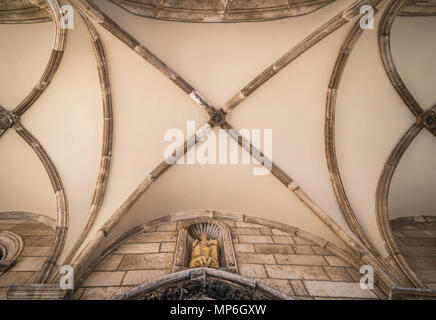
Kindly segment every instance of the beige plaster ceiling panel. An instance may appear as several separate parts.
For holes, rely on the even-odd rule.
[[[436,43],[436,16],[428,17],[397,17],[392,27],[392,38],[391,42],[393,58],[400,75],[414,97],[425,111],[436,105],[436,95],[435,91],[436,75],[436,65],[435,61]]]
[[[31,212],[51,217],[56,220],[56,200],[50,180],[40,160],[34,152],[15,131],[9,130],[2,136],[0,144],[0,212],[15,211]]]
[[[1,50],[0,55],[0,105],[9,110],[14,109],[26,96],[38,82],[48,62],[54,39],[55,25],[50,21],[45,23],[33,24],[29,25],[25,24],[15,25],[10,25],[0,24],[0,46]]]

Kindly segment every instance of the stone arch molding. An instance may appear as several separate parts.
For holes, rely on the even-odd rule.
[[[115,300],[200,300],[206,299],[223,300],[293,300],[291,297],[258,281],[253,280],[225,271],[205,268],[187,270],[171,274],[152,281],[147,282],[128,291],[116,297]]]
[[[0,275],[7,271],[14,264],[16,259],[20,256],[22,251],[24,247],[24,242],[21,236],[15,233],[8,231],[0,231],[0,248],[1,252],[0,265]]]

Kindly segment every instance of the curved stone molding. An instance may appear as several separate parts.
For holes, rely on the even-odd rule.
[[[15,261],[20,255],[24,247],[24,242],[20,235],[9,231],[0,231],[0,248],[1,252],[0,265],[0,275],[5,272],[13,265]]]
[[[99,35],[96,29],[85,15],[80,14],[87,28],[94,50],[97,66],[100,84],[103,108],[103,137],[101,157],[99,173],[91,205],[89,214],[87,218],[85,226],[66,259],[63,264],[69,264],[80,247],[91,229],[102,205],[106,189],[109,173],[112,155],[113,127],[113,116],[112,99],[106,55]]]
[[[68,227],[68,213],[66,203],[66,199],[60,177],[53,163],[48,155],[33,135],[24,128],[19,121],[19,117],[25,113],[35,102],[49,85],[53,78],[61,62],[66,44],[66,29],[61,27],[61,15],[60,2],[57,0],[47,0],[45,5],[41,0],[35,0],[31,3],[47,7],[51,16],[55,23],[55,39],[48,63],[39,81],[31,91],[18,106],[8,113],[9,118],[13,119],[12,123],[5,123],[6,116],[1,117],[1,122],[6,124],[4,129],[0,127],[0,136],[9,128],[14,127],[16,131],[35,152],[44,166],[48,174],[56,196],[57,202],[57,224],[55,238],[49,254],[43,267],[38,275],[34,279],[35,283],[48,281],[50,275],[56,266],[56,262],[62,251],[66,239],[66,235]]]
[[[47,216],[41,215],[35,213],[29,212],[13,211],[10,211],[6,212],[0,212],[0,219],[23,219],[27,220],[44,224],[55,230],[57,222],[53,219]]]
[[[358,21],[348,35],[342,46],[331,76],[327,92],[325,120],[325,149],[328,167],[333,188],[341,210],[348,224],[359,239],[372,253],[376,252],[372,244],[360,225],[355,215],[347,196],[341,177],[336,154],[335,132],[336,110],[336,103],[339,86],[347,63],[353,49],[363,33],[363,29],[360,26],[360,22]],[[378,12],[385,2],[379,1],[374,11]]]
[[[277,290],[269,287],[262,283],[231,273],[219,270],[204,268],[198,268],[174,273],[146,283],[134,288],[115,298],[115,300],[183,300],[202,299],[206,298],[218,300],[293,300],[292,298]]]
[[[423,109],[414,98],[401,78],[394,62],[391,49],[391,28],[397,14],[407,1],[405,0],[401,0],[390,2],[381,19],[378,34],[378,39],[381,58],[382,61],[387,74],[393,86],[410,111],[417,117],[423,113]]]
[[[398,165],[407,149],[413,141],[423,129],[423,123],[415,123],[402,138],[392,152],[387,162],[386,163],[380,178],[376,194],[376,207],[377,221],[382,237],[385,241],[387,250],[392,258],[398,265],[415,287],[425,287],[421,280],[417,277],[404,258],[399,249],[394,238],[389,220],[388,203],[389,192],[393,176]]]
[[[401,78],[393,60],[390,42],[390,36],[392,25],[396,17],[407,2],[404,0],[390,2],[381,19],[378,35],[379,48],[382,61],[387,74],[393,86],[408,108],[416,117],[416,122],[401,139],[392,152],[386,163],[379,180],[376,195],[376,207],[377,221],[381,235],[386,244],[386,248],[393,260],[400,268],[404,273],[412,284],[417,287],[423,287],[424,285],[409,266],[399,250],[392,233],[391,226],[389,222],[388,201],[389,191],[392,179],[399,162],[407,149],[423,128],[427,129],[436,137],[436,132],[434,123],[436,106],[425,112],[414,98]]]
[[[58,0],[47,0],[48,9],[55,23],[55,39],[48,63],[39,81],[32,90],[20,104],[13,111],[17,116],[21,116],[25,111],[31,107],[48,86],[52,80],[62,60],[66,44],[66,29],[61,27],[61,17],[60,4]]]
[[[10,24],[29,23],[33,23],[50,21],[51,17],[48,11],[47,5],[44,0],[3,0],[0,4],[0,24]]]
[[[25,129],[20,123],[15,125],[15,130],[34,151],[44,165],[53,187],[57,202],[57,224],[55,234],[55,238],[49,254],[39,274],[34,278],[34,283],[43,283],[47,281],[56,266],[56,262],[60,255],[64,246],[68,229],[68,216],[67,203],[62,182],[60,177],[52,161],[43,148],[30,132]]]
[[[259,0],[250,1],[238,0],[210,0],[206,1],[196,0],[168,1],[162,2],[151,0],[109,0],[129,12],[136,15],[151,18],[174,21],[211,23],[209,22],[241,22],[266,21],[308,14],[317,10],[333,2],[334,0],[271,0],[267,1]]]
[[[399,13],[400,16],[410,16],[414,17],[419,16],[436,16],[436,2],[431,0],[430,1],[420,0],[408,0],[408,1],[401,9]]]

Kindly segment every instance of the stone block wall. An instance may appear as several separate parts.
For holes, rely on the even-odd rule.
[[[39,272],[49,253],[54,238],[55,232],[53,228],[45,224],[27,219],[13,219],[0,217],[0,231],[9,231],[19,235],[24,239],[24,247],[22,253],[17,259],[15,264],[4,273],[0,275],[0,300],[6,299],[6,295],[9,284],[23,284],[30,283],[35,275]]]
[[[373,291],[360,289],[359,283],[361,276],[358,271],[339,258],[323,248],[302,238],[296,237],[284,232],[261,225],[223,220],[231,230],[240,275],[260,281],[297,299],[375,299],[385,297],[377,288]],[[154,228],[146,232],[138,234],[124,242],[97,265],[76,291],[75,298],[80,299],[110,299],[136,286],[148,281],[170,273],[173,262],[177,235],[177,222],[172,222]]]
[[[393,233],[399,248],[406,261],[416,274],[424,283],[428,288],[436,290],[436,217],[415,217],[411,218],[402,218],[394,220],[392,224]]]

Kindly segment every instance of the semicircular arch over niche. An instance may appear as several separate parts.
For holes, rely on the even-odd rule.
[[[219,300],[293,300],[292,298],[279,291],[268,286],[259,281],[254,281],[248,278],[224,271],[207,268],[201,268],[197,269],[191,269],[174,273],[136,287],[115,298],[117,300],[204,300],[208,299]]]
[[[374,290],[361,290],[359,268],[365,263],[336,245],[313,234],[291,226],[262,218],[227,212],[198,210],[179,212],[138,225],[89,256],[97,258],[77,269],[85,272],[76,277],[76,299],[112,299],[135,287],[175,273],[174,264],[177,258],[180,232],[187,222],[201,219],[214,220],[227,225],[231,232],[231,242],[235,252],[237,266],[235,275],[243,276],[278,290],[289,296],[299,298],[358,298],[373,299],[385,297],[383,291],[388,292],[382,279],[377,278],[380,270],[375,270],[376,286]],[[182,271],[193,270],[186,265]],[[224,266],[218,271],[228,271]]]

